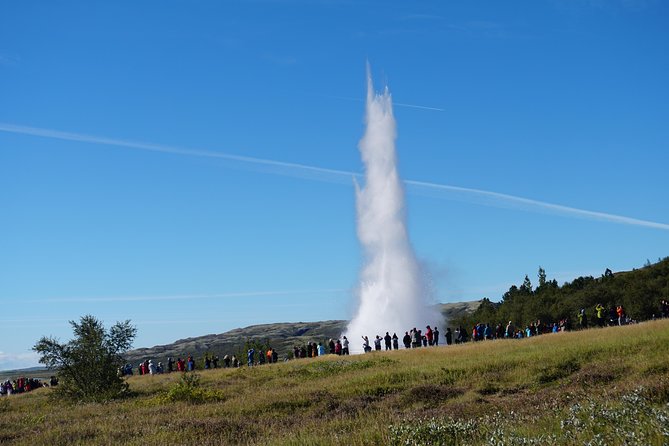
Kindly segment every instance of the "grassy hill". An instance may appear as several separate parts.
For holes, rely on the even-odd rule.
[[[545,335],[522,340],[502,340],[344,357],[330,356],[248,368],[207,370],[193,374],[171,374],[128,378],[132,396],[105,404],[70,405],[50,398],[51,388],[0,399],[0,443],[25,444],[280,444],[335,444],[350,445],[373,444],[585,444],[668,444],[669,436],[669,319],[633,325]]]

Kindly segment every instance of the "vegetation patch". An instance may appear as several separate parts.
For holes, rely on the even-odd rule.
[[[657,404],[664,404],[669,405],[669,374],[652,380],[644,387],[642,393],[645,398],[650,401]]]
[[[488,395],[492,395],[497,393],[501,390],[499,386],[492,382],[488,381],[486,381],[477,389],[476,390],[479,394],[487,396]]]
[[[466,375],[467,375],[467,371],[462,369],[453,369],[441,367],[441,371],[443,372],[439,377],[440,383],[444,385],[451,385],[465,379]]]
[[[645,373],[652,375],[657,375],[664,376],[669,375],[669,361],[665,360],[661,362],[656,362],[648,365],[645,370]]]
[[[294,414],[296,412],[306,409],[312,405],[312,401],[308,399],[293,399],[289,400],[280,400],[272,401],[265,405],[261,410],[275,414],[278,413],[286,415]]]
[[[602,403],[591,399],[572,405],[560,423],[560,427],[565,438],[576,444],[599,444],[603,445],[618,444],[636,444],[640,445],[665,444],[669,443],[669,406],[655,407],[643,395],[645,389],[642,387],[616,401]]]
[[[368,369],[388,361],[362,360],[336,360],[334,361],[320,361],[296,365],[293,369],[288,372],[288,376],[295,378],[306,379],[317,379],[331,376],[345,372]]]
[[[475,420],[455,420],[451,418],[446,418],[440,420],[434,419],[422,421],[409,420],[405,420],[398,424],[391,425],[389,428],[389,444],[393,446],[408,446],[431,445],[453,446],[466,444],[481,437],[479,425]]]
[[[404,394],[402,400],[404,404],[435,405],[449,399],[455,398],[465,393],[463,389],[449,385],[428,384],[409,388]]]
[[[243,439],[250,440],[258,436],[258,431],[256,426],[251,422],[246,422],[236,419],[230,419],[226,417],[210,417],[190,418],[182,420],[178,420],[173,426],[168,426],[169,430],[173,432],[177,432],[181,435],[193,435],[207,439],[207,444],[212,444],[217,442],[236,443]],[[174,442],[174,438],[172,440],[166,443]]]
[[[622,367],[613,366],[606,364],[599,363],[597,364],[591,364],[586,366],[575,374],[573,381],[585,387],[588,387],[594,385],[606,385],[619,378],[625,373],[625,369]]]
[[[276,444],[353,445],[422,444],[503,445],[526,444],[656,445],[668,444],[669,377],[662,373],[669,345],[669,319],[636,325],[544,336],[524,341],[479,342],[449,347],[413,349],[348,357],[329,356],[256,367],[126,377],[131,397],[100,403],[76,403],[51,397],[60,395],[52,387],[0,398],[0,444],[171,444],[189,441],[196,444]],[[307,369],[306,374],[293,374],[299,369]],[[624,346],[623,354],[612,344]]]
[[[10,410],[10,403],[8,399],[6,398],[0,398],[0,414],[7,412]]]
[[[579,360],[574,357],[566,357],[554,363],[540,367],[536,375],[536,379],[539,384],[548,384],[567,377],[579,370],[581,366]]]
[[[490,415],[464,420],[449,418],[422,420],[406,420],[389,426],[389,444],[394,445],[445,445],[544,445],[548,444],[561,445],[586,444],[593,445],[635,445],[666,444],[669,440],[669,407],[654,408],[642,395],[644,389],[640,388],[629,394],[622,397],[620,401],[605,404],[592,400],[587,400],[573,405],[565,411],[556,410],[548,411],[545,415],[524,416],[511,412],[504,414],[500,412]],[[526,425],[535,425],[539,428],[532,433],[526,430]],[[560,422],[554,422],[546,417],[551,416]]]
[[[362,390],[361,394],[373,397],[377,397],[381,398],[400,392],[404,390],[404,386],[398,385],[376,385],[374,386],[370,386]]]
[[[225,398],[224,394],[220,391],[203,387],[201,383],[200,375],[193,373],[182,373],[179,381],[170,387],[168,391],[159,397],[160,403],[180,402],[197,403],[201,403],[217,401],[223,401]]]

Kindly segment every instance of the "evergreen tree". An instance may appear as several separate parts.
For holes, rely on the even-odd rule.
[[[525,294],[530,294],[532,291],[532,285],[530,280],[528,276],[526,275],[523,283],[520,288],[521,292]]]
[[[539,283],[539,287],[544,287],[546,283],[546,274],[545,270],[541,267],[539,267],[538,274]]]

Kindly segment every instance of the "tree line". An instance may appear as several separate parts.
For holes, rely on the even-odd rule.
[[[480,322],[495,322],[512,321],[516,324],[524,326],[541,319],[543,323],[555,322],[568,318],[574,322],[580,309],[585,309],[587,316],[592,319],[595,306],[600,304],[607,308],[623,305],[627,315],[638,321],[660,317],[660,301],[669,299],[669,256],[653,264],[648,261],[642,268],[624,272],[613,273],[610,269],[606,269],[600,277],[582,276],[560,286],[555,279],[548,281],[546,271],[540,266],[537,275],[537,287],[533,286],[528,274],[520,286],[512,285],[499,302],[493,302],[485,297],[476,311],[451,321],[451,325],[469,327]]]

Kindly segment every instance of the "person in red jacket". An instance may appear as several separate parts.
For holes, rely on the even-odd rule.
[[[618,305],[616,309],[616,313],[618,317],[618,325],[623,325],[624,311],[622,305]]]
[[[428,345],[432,346],[433,344],[433,332],[430,326],[428,326],[430,325],[426,326],[426,338],[427,336]]]

